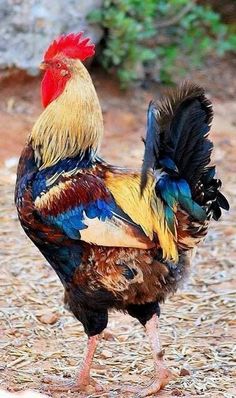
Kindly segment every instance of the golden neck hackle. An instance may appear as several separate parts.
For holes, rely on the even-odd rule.
[[[104,129],[101,109],[97,95],[91,79],[86,69],[80,61],[75,61],[73,72],[71,78],[67,83],[63,93],[48,105],[37,120],[30,135],[30,139],[37,158],[39,157],[40,169],[55,165],[60,160],[70,157],[74,157],[90,148],[95,152],[98,150],[103,134]]]

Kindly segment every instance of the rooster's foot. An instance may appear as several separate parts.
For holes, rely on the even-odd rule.
[[[47,376],[43,378],[43,383],[45,383],[44,387],[44,391],[53,392],[101,392],[105,389],[102,386],[98,384],[95,380],[90,377],[89,379],[74,380],[52,376]]]
[[[122,387],[122,392],[131,393],[135,394],[133,398],[143,398],[149,396],[158,392],[167,385],[170,380],[171,380],[172,376],[171,372],[165,367],[159,369],[158,375],[145,387],[143,388],[139,386],[131,386],[129,385]]]

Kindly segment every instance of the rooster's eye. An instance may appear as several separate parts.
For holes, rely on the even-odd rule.
[[[62,65],[60,65],[62,64],[58,62],[57,64],[56,62],[56,68],[59,69],[60,69]]]

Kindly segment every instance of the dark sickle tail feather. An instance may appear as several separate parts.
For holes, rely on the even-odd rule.
[[[150,102],[147,114],[147,130],[146,139],[144,140],[145,146],[145,151],[142,168],[141,181],[141,192],[142,194],[144,189],[147,183],[147,176],[148,170],[154,168],[155,162],[159,157],[160,143],[160,131],[157,119],[157,111],[154,102]]]
[[[147,131],[141,181],[141,194],[146,185],[148,169],[164,171],[156,187],[157,194],[162,196],[168,207],[169,219],[172,217],[171,210],[176,202],[180,203],[183,208],[196,219],[203,221],[210,212],[215,220],[221,216],[221,208],[228,210],[229,205],[226,199],[220,192],[221,182],[214,178],[215,168],[209,166],[213,144],[208,138],[213,115],[212,104],[206,97],[203,89],[195,84],[186,82],[179,88],[170,92],[164,99],[156,103],[151,102],[148,109],[147,124]]]

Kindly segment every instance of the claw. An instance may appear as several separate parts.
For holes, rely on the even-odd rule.
[[[79,392],[83,391],[94,392],[100,392],[104,390],[103,386],[98,385],[98,383],[90,377],[90,370],[94,354],[99,340],[99,336],[95,335],[88,339],[87,351],[84,360],[80,369],[77,374],[75,380],[57,377],[58,376],[48,376],[44,377],[43,381],[46,385],[44,387],[44,391],[55,392]]]
[[[163,368],[158,375],[158,377],[151,382],[148,386],[141,389],[140,388],[137,394],[136,394],[134,398],[144,398],[158,392],[162,389],[168,384],[172,377],[172,375],[170,371],[166,368]]]
[[[74,381],[70,379],[67,379],[54,376],[47,376],[43,378],[43,383],[45,383],[45,386],[43,388],[44,391],[55,392],[100,392],[104,391],[104,390],[103,386],[99,385],[95,380],[91,378],[88,380],[78,380]]]
[[[135,394],[133,398],[143,398],[149,396],[158,392],[165,387],[172,378],[172,374],[167,368],[163,366],[163,368],[159,369],[158,375],[145,387],[136,386],[128,385],[121,387],[121,391],[125,393],[131,393]]]

